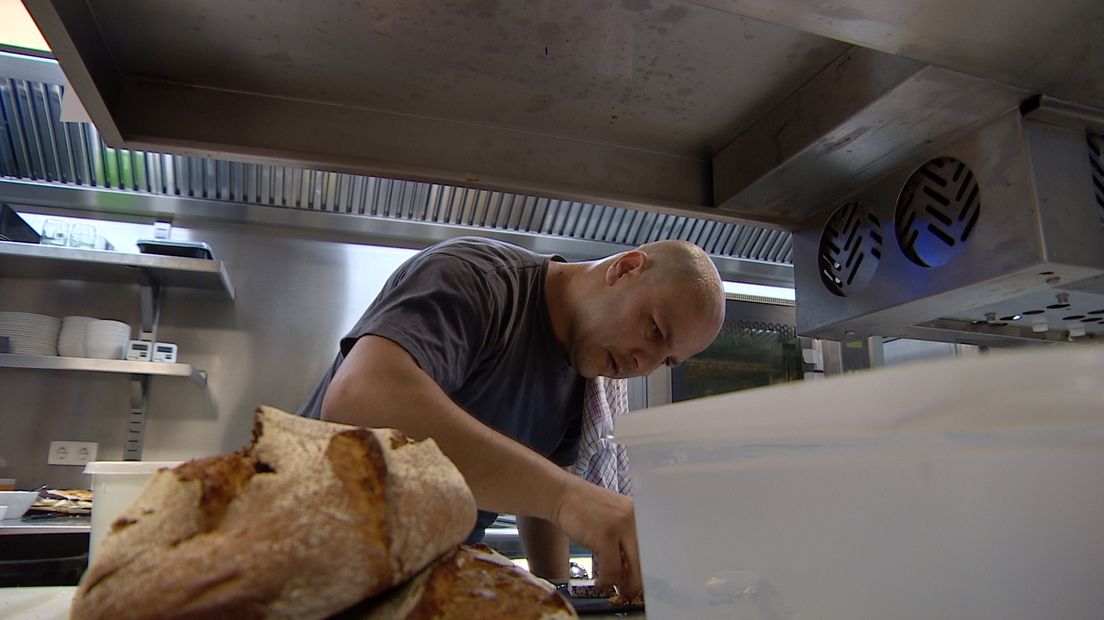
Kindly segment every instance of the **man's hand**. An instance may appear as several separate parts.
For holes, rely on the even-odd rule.
[[[631,499],[589,483],[581,479],[572,477],[550,519],[570,537],[592,551],[597,565],[597,578],[596,585],[600,588],[616,585],[621,595],[630,601],[642,591],[642,582],[633,503]]]

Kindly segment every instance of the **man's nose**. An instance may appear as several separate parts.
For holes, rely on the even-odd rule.
[[[646,347],[634,351],[633,355],[634,373],[638,376],[643,376],[651,374],[662,363],[663,357],[663,352],[654,347],[650,348]]]

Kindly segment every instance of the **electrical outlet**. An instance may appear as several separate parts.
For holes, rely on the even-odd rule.
[[[52,441],[49,448],[48,461],[49,465],[70,465],[79,466],[95,460],[98,448],[98,443],[92,442],[64,441]]]

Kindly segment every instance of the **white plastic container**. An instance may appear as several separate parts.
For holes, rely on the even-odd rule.
[[[89,463],[85,466],[84,473],[92,475],[93,507],[91,517],[91,530],[89,548],[89,559],[93,557],[97,548],[115,520],[138,496],[150,476],[159,469],[175,467],[180,462],[114,461],[98,461]]]
[[[0,506],[7,507],[3,519],[15,520],[21,518],[33,504],[38,497],[38,493],[34,491],[0,491]]]
[[[816,382],[770,387],[645,410],[617,418],[616,437],[628,446],[649,620],[736,618],[752,620],[891,618],[898,619],[1098,620],[1104,608],[1104,437],[1104,348],[1073,345],[880,369]]]

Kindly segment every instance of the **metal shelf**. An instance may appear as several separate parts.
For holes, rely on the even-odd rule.
[[[140,340],[156,341],[156,328],[160,314],[162,289],[169,287],[213,290],[234,300],[235,292],[223,263],[215,260],[85,249],[0,241],[0,277],[95,281],[138,286],[141,315]],[[187,364],[180,364],[12,354],[0,354],[0,367],[51,370],[118,373],[129,375],[130,403],[124,454],[125,460],[141,460],[150,381],[153,376],[186,377],[201,387],[207,386],[206,374]]]
[[[222,261],[215,260],[82,249],[5,241],[0,241],[0,277],[13,277],[70,280],[83,280],[144,285],[151,281],[161,287],[178,287],[223,291],[232,301],[236,293]]]
[[[51,370],[99,372],[152,376],[168,376],[189,378],[200,387],[206,386],[206,374],[189,364],[148,362],[121,360],[9,354],[0,354],[0,367]]]

